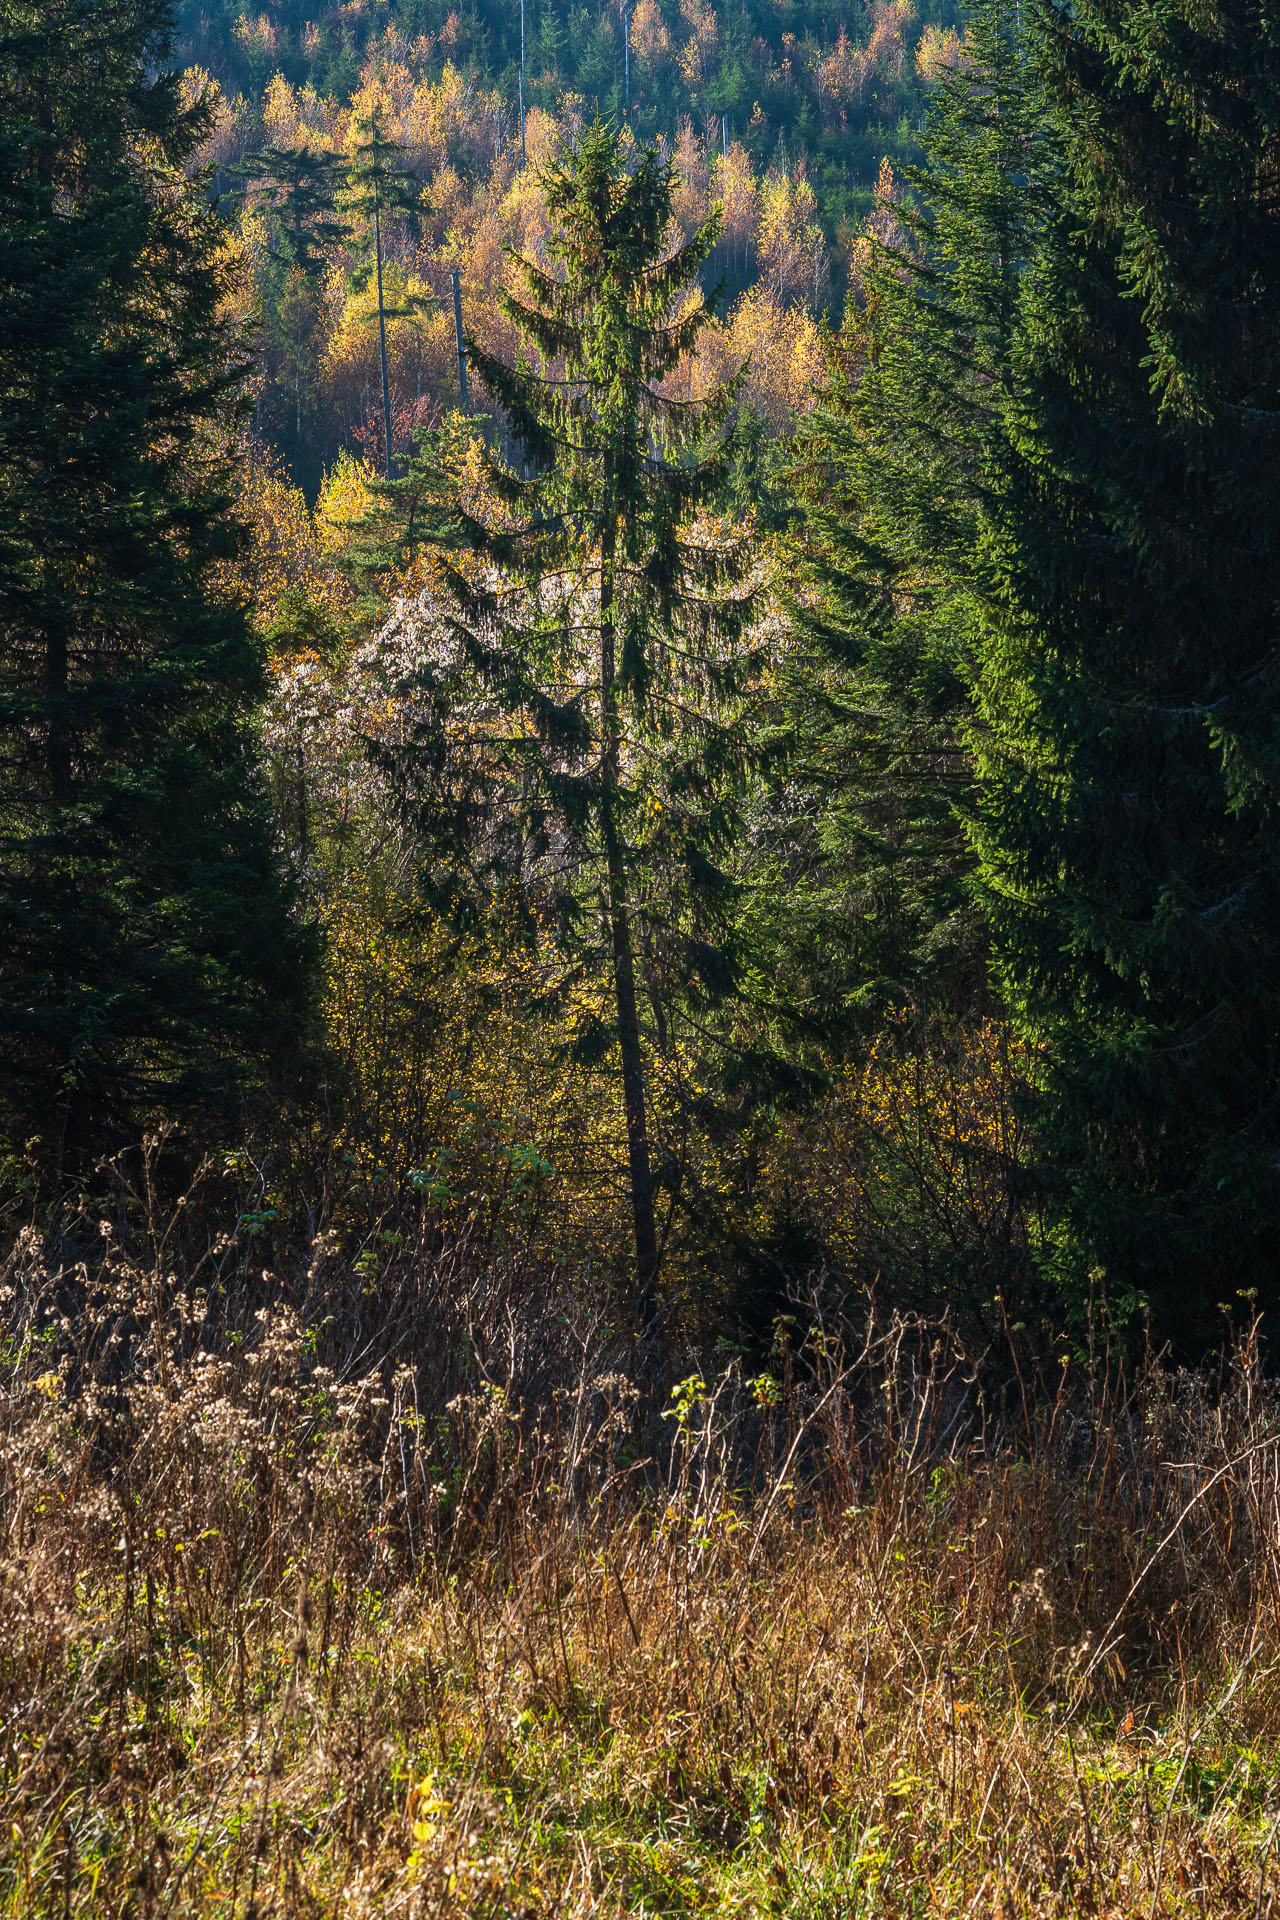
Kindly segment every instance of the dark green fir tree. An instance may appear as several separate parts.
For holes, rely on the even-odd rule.
[[[652,150],[631,158],[618,131],[597,123],[544,176],[553,229],[548,266],[516,257],[525,292],[502,305],[531,350],[514,368],[471,345],[474,365],[523,455],[517,467],[475,442],[475,464],[458,475],[451,515],[456,545],[437,554],[438,591],[422,601],[425,717],[416,739],[393,762],[424,836],[423,883],[432,904],[463,926],[522,941],[533,962],[512,974],[529,1002],[568,1021],[582,1065],[614,1065],[625,1126],[638,1324],[652,1356],[660,1351],[659,1266],[682,1167],[679,1144],[705,1100],[706,1033],[733,980],[735,891],[730,871],[740,827],[748,748],[740,721],[746,686],[760,666],[748,631],[755,603],[749,543],[698,518],[723,483],[730,386],[699,403],[671,398],[661,384],[695,345],[710,313],[690,289],[715,240],[714,220],[674,250],[669,241],[674,170]]]
[[[989,977],[985,920],[973,888],[975,857],[964,828],[974,797],[972,662],[982,630],[981,540],[988,495],[1000,482],[1013,375],[1020,282],[1043,208],[1038,176],[1038,121],[1015,0],[980,0],[968,19],[964,43],[931,92],[919,166],[881,175],[877,205],[853,252],[855,300],[831,346],[828,382],[798,440],[795,479],[806,509],[797,555],[803,587],[791,600],[792,643],[780,666],[780,765],[758,835],[764,864],[753,892],[753,939],[778,971],[780,1017],[796,1048],[823,1061],[856,1058],[871,1041],[928,1063],[925,1072],[968,1057],[976,1032],[1001,1011]],[[967,1130],[962,1148],[975,1189],[1004,1196],[998,1208],[968,1214],[963,1235],[921,1201],[922,1183],[880,1171],[893,1263],[884,1281],[917,1306],[958,1310],[970,1325],[1000,1323],[994,1297],[1043,1292],[1032,1271],[1026,1217],[1015,1198],[1021,1177],[999,1131]]]
[[[854,251],[855,299],[830,349],[828,382],[798,439],[795,481],[805,505],[799,556],[805,586],[790,607],[796,644],[784,665],[785,719],[792,737],[771,814],[779,883],[759,894],[764,909],[777,902],[766,939],[792,959],[791,1008],[826,1046],[836,1050],[879,1028],[886,1015],[964,1014],[988,1006],[983,925],[969,886],[974,864],[961,821],[973,784],[968,670],[979,626],[976,569],[984,502],[998,476],[1010,390],[1019,283],[1037,218],[1033,107],[1014,0],[984,0],[970,16],[963,49],[932,92],[923,138],[925,160],[896,179],[884,168],[877,205]]]
[[[404,306],[388,307],[385,286],[386,244],[389,225],[396,220],[414,220],[421,209],[421,185],[404,167],[404,149],[386,135],[380,106],[375,108],[367,120],[357,127],[355,144],[349,166],[344,206],[354,220],[358,253],[364,256],[356,277],[357,286],[373,275],[376,287],[383,422],[383,466],[385,478],[392,479],[395,470],[394,429],[387,356],[386,323],[389,314],[406,312]]]
[[[216,593],[210,572],[227,547],[226,418],[239,408],[235,340],[224,317],[223,232],[189,166],[208,128],[204,106],[185,107],[169,64],[170,8],[160,0],[21,0],[4,8],[0,54],[0,692],[0,1132],[11,1148],[38,1134],[52,1164],[82,1169],[98,1149],[130,1141],[155,1117],[182,1111],[218,1123],[297,1035],[309,944],[291,921],[274,866],[271,829],[253,767],[252,718],[262,667],[243,615]]]
[[[537,33],[530,50],[529,79],[535,83],[549,82],[549,91],[561,78],[565,70],[569,38],[554,4],[546,4],[541,11]]]
[[[316,378],[321,326],[322,279],[333,251],[348,234],[336,211],[336,201],[346,175],[341,157],[304,146],[296,148],[268,147],[235,170],[239,177],[254,182],[267,227],[267,257],[257,278],[261,305],[258,347],[264,379],[254,426],[286,451],[295,476],[312,496],[322,479],[315,452]]]
[[[336,214],[337,199],[345,181],[345,167],[339,155],[307,147],[285,148],[269,146],[238,170],[257,183],[263,204],[270,216],[272,254],[287,267],[299,271],[311,281],[321,278],[334,250],[347,235],[347,226]]]
[[[1213,1308],[1254,1286],[1273,1304],[1280,1293],[1280,223],[1280,19],[1251,0],[1072,0],[1070,7],[1037,0],[1030,15],[1037,77],[1056,142],[1055,209],[1024,285],[1008,469],[993,494],[984,541],[986,629],[974,676],[980,805],[973,831],[1001,980],[1020,1025],[1043,1054],[1038,1114],[1041,1171],[1065,1269],[1079,1287],[1100,1266],[1113,1292],[1146,1296],[1157,1328],[1193,1349],[1220,1326]]]

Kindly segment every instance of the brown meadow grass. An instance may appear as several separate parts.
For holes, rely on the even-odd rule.
[[[163,1218],[139,1201],[12,1237],[0,1282],[0,1913],[59,1916],[775,1914],[791,1916],[1272,1914],[1280,1888],[1280,1396],[1248,1331],[1212,1377],[1145,1365],[1131,1378],[1105,1343],[1031,1362],[1013,1332],[1004,1359],[973,1361],[946,1329],[893,1319],[840,1334],[814,1309],[764,1373],[684,1371],[659,1407],[632,1378],[628,1349],[580,1276],[547,1272],[411,1225],[354,1260],[322,1233],[297,1254],[245,1231],[212,1238],[194,1203]]]

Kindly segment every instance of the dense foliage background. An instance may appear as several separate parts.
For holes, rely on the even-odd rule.
[[[1107,1293],[1114,1312],[1198,1353],[1241,1291],[1270,1300],[1279,1008],[1275,984],[1275,48],[1265,20],[977,6],[966,23],[885,0],[853,15],[825,7],[530,9],[506,10],[351,4],[320,13],[31,0],[6,25],[3,653],[4,1127],[15,1204],[89,1177],[100,1156],[171,1123],[174,1176],[215,1148],[256,1229],[284,1237],[322,1211],[375,1262],[400,1213],[570,1265],[652,1340],[765,1340],[798,1291],[943,1309],[988,1336],[1017,1315],[1049,1339]]]

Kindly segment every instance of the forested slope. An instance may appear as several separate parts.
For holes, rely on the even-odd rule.
[[[443,0],[358,0],[328,8],[292,3],[241,8],[234,0],[186,1],[180,10],[182,58],[208,68],[227,93],[258,102],[275,75],[341,104],[358,92],[372,59],[405,62],[419,81],[438,81],[450,65],[471,88],[496,95],[508,132],[518,119],[522,20],[525,39],[525,106],[558,113],[566,96],[576,96],[586,113],[628,119],[640,138],[672,137],[686,116],[710,140],[741,140],[758,168],[788,157],[806,160],[829,234],[851,208],[864,212],[884,152],[906,150],[921,113],[921,84],[951,41],[959,10],[928,0],[919,8],[902,0],[821,0],[715,5],[712,0],[643,0],[634,8],[567,4],[557,0],[451,7]]]
[[[386,221],[390,370],[398,435],[433,420],[458,397],[450,284],[460,273],[465,323],[494,351],[513,349],[493,299],[503,279],[503,247],[541,245],[546,225],[536,174],[563,131],[612,114],[638,143],[656,138],[680,168],[674,214],[688,234],[719,204],[724,230],[703,271],[704,286],[723,288],[721,325],[704,339],[688,377],[696,389],[749,361],[747,404],[766,435],[778,436],[810,401],[821,368],[816,321],[840,316],[857,264],[858,236],[885,160],[913,154],[928,80],[961,55],[950,13],[919,15],[905,0],[878,0],[869,11],[675,8],[644,0],[638,10],[527,10],[522,116],[519,9],[468,14],[423,6],[343,7],[304,20],[298,7],[184,9],[182,47],[192,89],[210,77],[216,85],[215,184],[244,207],[241,223],[261,325],[257,432],[281,451],[311,494],[342,446],[367,445],[381,433],[371,279],[359,270],[367,235],[337,218],[303,260],[281,240],[281,222],[330,221],[361,126],[374,114],[414,189]],[[296,163],[270,159],[303,151],[314,157],[304,182]]]

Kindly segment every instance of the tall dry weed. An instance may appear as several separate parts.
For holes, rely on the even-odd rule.
[[[161,1219],[142,1185],[131,1202],[14,1237],[0,1273],[0,1718],[0,1913],[100,1914],[764,1912],[793,1914],[1270,1912],[1280,1885],[1271,1848],[1280,1820],[1280,1399],[1253,1330],[1212,1378],[1144,1365],[1132,1379],[1107,1350],[1063,1359],[1048,1387],[1018,1351],[978,1365],[946,1330],[903,1321],[839,1330],[814,1313],[796,1350],[781,1340],[767,1373],[686,1371],[655,1407],[585,1281],[405,1229],[377,1261],[347,1258],[324,1232],[266,1263],[254,1233],[211,1234],[193,1202]]]

